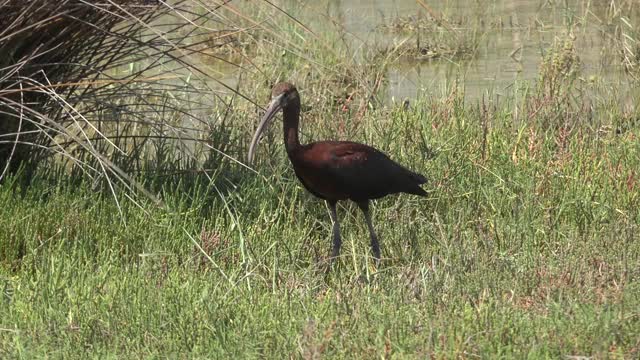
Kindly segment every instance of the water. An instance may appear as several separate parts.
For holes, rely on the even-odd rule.
[[[581,62],[580,78],[586,82],[596,82],[601,85],[616,87],[623,95],[634,88],[629,75],[625,73],[622,65],[620,45],[626,33],[633,35],[633,29],[625,25],[625,21],[632,25],[638,16],[627,11],[616,2],[577,0],[554,1],[550,0],[485,0],[479,1],[457,0],[442,1],[424,0],[327,0],[301,1],[284,0],[273,2],[317,33],[328,31],[343,31],[348,44],[357,58],[359,52],[380,49],[405,41],[410,46],[418,43],[416,32],[392,32],[380,27],[403,18],[425,19],[430,12],[443,19],[447,25],[439,28],[440,36],[452,29],[461,36],[468,36],[476,29],[478,49],[469,61],[445,57],[425,61],[406,59],[394,62],[388,69],[388,97],[399,100],[415,98],[419,93],[440,93],[454,82],[462,83],[467,99],[479,98],[485,94],[509,94],[518,82],[538,79],[542,58],[557,39],[575,38],[574,46]],[[421,31],[422,44],[439,37],[433,32]],[[240,5],[251,6],[256,2],[249,1]]]
[[[438,16],[449,20],[450,27],[461,34],[468,33],[474,28],[479,29],[480,45],[474,58],[468,61],[450,60],[445,58],[429,61],[400,62],[389,69],[389,96],[401,99],[414,97],[421,91],[432,93],[455,81],[463,83],[467,98],[477,98],[488,92],[500,94],[512,91],[515,82],[523,80],[534,80],[538,78],[543,54],[552,46],[555,39],[564,39],[570,34],[576,38],[574,45],[581,62],[581,77],[624,88],[630,88],[629,77],[624,73],[620,59],[621,55],[611,46],[619,28],[609,25],[608,21],[617,15],[616,10],[601,4],[608,2],[570,1],[515,0],[475,1],[456,0],[450,1],[424,1],[426,8],[414,0],[356,0],[352,1],[329,1],[332,18],[340,19],[345,30],[353,35],[354,43],[362,39],[367,43],[384,41],[396,43],[409,37],[408,43],[415,43],[416,34],[397,33],[380,36],[380,24],[387,24],[400,17],[424,18],[430,10]]]

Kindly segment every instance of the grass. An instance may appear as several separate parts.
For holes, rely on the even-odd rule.
[[[253,79],[239,83],[237,91],[260,103],[267,99],[269,82],[290,78],[298,84],[304,104],[302,142],[327,138],[350,139],[373,144],[396,160],[429,177],[429,197],[394,196],[375,202],[373,214],[385,261],[376,269],[371,262],[366,224],[357,208],[347,203],[339,208],[344,244],[337,268],[327,276],[320,270],[330,247],[330,220],[326,207],[306,192],[296,180],[284,152],[278,123],[258,150],[256,173],[204,147],[196,147],[190,157],[150,137],[151,153],[123,158],[119,164],[136,161],[138,183],[163,200],[163,206],[123,188],[112,192],[105,183],[75,176],[53,159],[37,170],[27,188],[19,173],[5,178],[0,190],[0,358],[181,357],[398,358],[557,358],[565,356],[591,356],[595,358],[637,358],[640,354],[640,246],[638,242],[640,161],[638,112],[619,106],[610,85],[582,82],[578,55],[568,39],[560,39],[543,54],[538,83],[515,82],[513,94],[466,103],[463,89],[456,87],[402,104],[381,105],[388,59],[354,61],[335,32],[315,37],[291,22],[284,22],[278,39],[267,34],[246,51],[266,83]],[[211,111],[204,137],[231,157],[243,159],[256,118],[256,106],[239,101]],[[276,19],[278,12],[267,6],[265,17]],[[179,127],[180,116],[160,125]],[[241,44],[251,44],[251,33],[244,33]],[[205,165],[193,162],[206,157]]]
[[[555,129],[537,121],[517,126],[511,123],[507,105],[481,110],[426,99],[415,106],[376,110],[365,117],[364,138],[413,168],[430,175],[430,198],[392,197],[376,203],[374,221],[382,241],[385,260],[376,273],[370,262],[366,227],[357,210],[346,204],[341,210],[345,243],[339,268],[326,277],[317,268],[330,247],[328,211],[297,184],[277,141],[273,146],[277,154],[258,165],[264,178],[245,170],[236,188],[224,188],[224,174],[210,183],[194,175],[158,188],[167,209],[143,203],[141,208],[121,198],[122,217],[110,193],[95,193],[88,184],[38,177],[30,187],[18,193],[8,183],[0,189],[0,234],[2,294],[0,348],[3,357],[66,356],[70,354],[104,356],[229,356],[257,357],[279,354],[285,357],[417,356],[454,357],[488,356],[545,358],[566,355],[629,358],[638,356],[640,327],[638,274],[640,249],[635,237],[640,219],[638,208],[639,127],[620,132],[580,127]],[[491,112],[491,124],[482,130],[487,111]],[[431,152],[437,155],[430,161],[423,157]]]

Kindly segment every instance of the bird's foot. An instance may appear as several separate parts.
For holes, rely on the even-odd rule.
[[[333,253],[328,256],[323,258],[321,258],[316,260],[316,265],[315,265],[318,271],[323,273],[326,274],[330,273],[334,266],[336,266],[335,262],[336,264],[338,257]]]
[[[329,257],[328,256],[325,260],[326,264],[325,273],[328,274],[333,268],[337,261],[338,257],[338,255],[333,252],[332,253]]]

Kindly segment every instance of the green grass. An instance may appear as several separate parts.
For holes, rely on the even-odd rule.
[[[376,60],[373,48],[356,60],[337,31],[311,35],[295,23],[276,20],[284,15],[265,5],[281,40],[264,31],[254,38],[250,78],[239,85],[240,92],[260,103],[268,98],[269,82],[288,79],[297,84],[303,100],[302,142],[324,139],[351,139],[372,144],[403,164],[429,177],[427,198],[399,195],[376,201],[372,210],[384,260],[377,269],[372,265],[365,222],[357,207],[345,202],[339,209],[344,244],[336,268],[325,276],[323,260],[329,251],[331,226],[327,208],[299,185],[285,155],[278,122],[258,149],[256,173],[198,145],[192,158],[150,137],[151,149],[138,162],[150,170],[138,176],[143,186],[163,199],[164,207],[120,189],[115,198],[103,182],[75,178],[52,159],[40,167],[28,188],[20,176],[5,178],[0,186],[0,358],[221,358],[225,357],[254,358],[560,358],[567,355],[633,359],[640,357],[640,243],[637,236],[640,219],[640,113],[619,104],[615,86],[582,80],[576,50],[564,38],[543,53],[538,84],[515,82],[508,95],[464,103],[463,89],[455,87],[414,100],[408,105],[386,104],[384,76],[394,57]],[[243,159],[257,118],[256,107],[238,100],[230,109],[212,108],[207,139],[234,158]],[[203,167],[214,169],[211,181],[197,171]],[[121,166],[135,161],[126,156]],[[206,158],[206,166],[194,162]]]
[[[337,268],[326,277],[319,269],[330,245],[330,222],[326,208],[301,188],[288,165],[279,138],[260,148],[259,175],[229,166],[212,183],[187,175],[155,185],[166,203],[166,209],[120,199],[122,216],[109,192],[97,192],[88,184],[37,176],[30,187],[17,191],[9,178],[0,190],[0,356],[4,358],[111,356],[115,357],[198,356],[361,357],[511,357],[556,358],[563,355],[629,358],[638,357],[640,327],[638,209],[639,128],[634,125],[618,132],[610,126],[549,126],[537,117],[525,124],[512,124],[509,101],[483,112],[450,99],[418,101],[409,109],[373,110],[364,117],[359,140],[373,143],[397,160],[431,177],[427,199],[401,195],[376,202],[374,220],[386,259],[376,272],[370,261],[366,227],[359,211],[347,203],[340,211],[344,241],[343,252]],[[235,175],[235,187],[226,185]]]

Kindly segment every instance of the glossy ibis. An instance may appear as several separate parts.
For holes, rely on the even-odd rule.
[[[428,194],[419,186],[427,181],[425,177],[409,170],[395,162],[378,150],[360,143],[344,141],[323,141],[300,145],[298,131],[300,108],[300,96],[295,86],[285,82],[273,86],[272,98],[265,113],[260,122],[251,142],[248,158],[250,164],[253,160],[256,146],[262,134],[279,110],[283,111],[284,142],[287,153],[297,176],[307,190],[314,195],[327,201],[330,207],[333,226],[333,244],[331,260],[339,255],[341,240],[339,223],[336,208],[337,201],[350,199],[355,202],[363,212],[368,226],[373,255],[377,261],[381,258],[378,240],[373,227],[369,211],[369,200],[383,197],[387,195],[401,192],[423,196]]]

